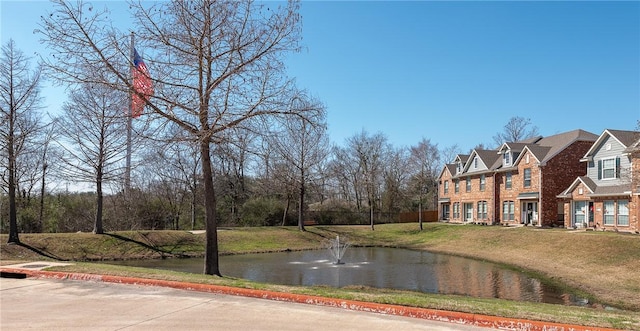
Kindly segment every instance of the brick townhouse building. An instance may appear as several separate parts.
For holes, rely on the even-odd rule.
[[[587,170],[586,175],[576,177],[572,182],[558,197],[563,203],[564,224],[565,228],[592,228],[598,230],[605,230],[640,233],[640,131],[627,131],[606,129],[581,159]]]
[[[598,138],[595,134],[582,130],[574,130],[546,137],[535,137],[524,141],[503,143],[497,150],[474,150],[468,155],[458,155],[452,164],[446,164],[440,174],[438,191],[439,195],[438,203],[439,219],[454,223],[511,224],[529,224],[539,226],[550,226],[563,224],[563,204],[558,202],[557,196],[577,177],[586,174],[586,167],[580,160]]]

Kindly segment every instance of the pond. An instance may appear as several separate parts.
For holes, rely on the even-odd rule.
[[[588,301],[544,283],[540,280],[495,264],[449,255],[403,249],[367,247],[349,247],[342,258],[343,264],[334,264],[330,253],[326,250],[301,251],[223,256],[220,257],[220,270],[226,276],[273,284],[310,286],[315,285],[323,285],[335,287],[360,286],[418,291],[428,293],[453,294],[484,298],[497,298],[521,301],[539,302],[568,305],[587,305]],[[138,260],[128,261],[111,261],[107,263],[197,273],[203,273],[203,258],[191,259]]]

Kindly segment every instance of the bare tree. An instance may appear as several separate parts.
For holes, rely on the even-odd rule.
[[[306,111],[301,109],[289,110],[281,96],[290,87],[283,75],[285,69],[282,59],[286,52],[299,50],[300,20],[298,2],[289,2],[286,6],[275,8],[253,2],[223,1],[215,2],[200,0],[187,1],[157,2],[151,5],[139,2],[129,4],[134,16],[141,47],[153,51],[145,59],[153,80],[154,96],[146,101],[156,119],[174,123],[184,130],[199,147],[201,156],[206,220],[205,274],[221,275],[218,260],[216,201],[211,155],[211,144],[221,143],[225,140],[224,132],[232,128],[249,126],[250,122],[281,115],[305,116]],[[55,12],[43,18],[41,33],[56,59],[47,63],[60,80],[72,82],[88,80],[129,91],[134,89],[128,77],[129,68],[118,65],[131,54],[127,49],[127,33],[122,33],[107,25],[107,11],[94,10],[91,6],[80,1],[74,4],[61,0],[55,0]],[[86,76],[86,66],[99,73],[111,72],[100,79]]]
[[[217,192],[219,196],[222,196],[229,205],[230,217],[233,222],[238,221],[240,217],[240,207],[247,200],[248,196],[245,172],[250,164],[252,153],[255,148],[252,146],[258,135],[250,130],[237,130],[227,130],[226,137],[223,142],[217,144],[213,154],[214,164],[214,168],[217,173],[218,181],[222,187]]]
[[[357,211],[360,212],[362,208],[362,203],[361,198],[364,194],[362,185],[359,183],[363,182],[362,177],[362,172],[356,155],[352,154],[350,149],[346,147],[335,146],[333,150],[333,159],[332,159],[329,167],[331,172],[337,183],[338,190],[340,193],[341,198],[351,204],[355,203]]]
[[[498,133],[492,138],[497,148],[505,142],[512,142],[519,141],[534,137],[539,135],[537,126],[532,125],[531,120],[527,118],[517,116],[511,118],[504,127],[504,131]]]
[[[441,160],[442,163],[440,167],[441,169],[444,164],[452,163],[455,159],[458,154],[462,153],[460,147],[456,144],[453,145],[440,150]]]
[[[375,230],[374,213],[376,204],[379,200],[383,177],[384,159],[390,148],[386,138],[381,132],[370,136],[364,129],[361,133],[347,139],[348,148],[357,159],[364,183],[370,215],[370,225],[372,230]]]
[[[180,220],[185,208],[189,207],[191,229],[195,229],[196,216],[198,179],[200,174],[197,148],[192,144],[176,141],[168,143],[156,143],[144,156],[143,168],[148,178],[146,187],[155,193],[171,215],[173,229],[178,230],[180,226]]]
[[[382,209],[386,210],[387,214],[390,216],[401,211],[401,202],[406,200],[406,195],[407,181],[409,173],[409,158],[408,149],[404,147],[393,147],[389,146],[388,154],[384,155],[383,168],[384,190],[382,200]]]
[[[430,140],[423,138],[417,145],[410,148],[410,162],[414,169],[414,174],[413,179],[415,188],[418,193],[419,201],[419,222],[420,230],[423,230],[422,217],[423,198],[426,193],[430,193],[434,196],[437,196],[437,187],[435,184],[437,181],[438,172],[441,166],[440,152],[436,144],[432,144]]]
[[[126,143],[126,119],[123,109],[126,109],[126,95],[119,91],[111,89],[101,85],[94,86],[87,83],[78,89],[71,91],[70,100],[63,105],[63,116],[59,119],[60,139],[60,147],[66,152],[62,160],[66,167],[64,171],[66,177],[77,181],[96,184],[96,208],[93,233],[98,234],[104,233],[103,224],[103,184],[112,181],[119,180],[123,171],[123,161],[125,157]]]
[[[18,180],[19,156],[24,153],[31,138],[38,129],[36,112],[40,106],[40,87],[41,71],[39,67],[31,70],[30,62],[16,46],[12,39],[7,44],[2,46],[0,57],[0,112],[2,116],[0,126],[0,135],[3,153],[6,158],[6,165],[7,173],[3,175],[3,183],[7,184],[9,203],[9,243],[19,243],[17,218],[16,191]]]
[[[298,227],[300,231],[305,231],[304,224],[304,217],[306,186],[312,176],[312,170],[324,160],[330,152],[329,147],[329,141],[326,132],[326,126],[323,124],[324,120],[324,106],[317,100],[312,100],[302,95],[296,95],[291,102],[291,108],[315,109],[318,115],[311,121],[308,119],[297,117],[289,117],[282,124],[282,130],[276,133],[271,141],[279,155],[289,166],[287,167],[297,172],[290,177],[295,178],[298,197]]]

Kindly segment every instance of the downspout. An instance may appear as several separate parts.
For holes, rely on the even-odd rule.
[[[542,200],[543,195],[542,176],[543,169],[541,164],[539,162],[538,166],[539,170],[538,183],[539,190],[538,207],[538,215],[537,226],[542,226],[542,213],[543,207],[542,209],[542,204],[543,198]]]
[[[492,205],[492,225],[496,224],[497,219],[496,218],[497,213],[496,212],[496,207],[495,203],[496,201],[495,197],[496,193],[496,173],[494,170],[493,175],[493,180],[491,201]]]

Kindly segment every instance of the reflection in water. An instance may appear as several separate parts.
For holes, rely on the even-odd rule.
[[[289,285],[324,285],[338,287],[357,285],[385,288],[421,291],[427,293],[454,294],[481,297],[561,304],[585,304],[585,300],[577,298],[558,289],[544,284],[539,280],[518,272],[500,267],[494,264],[458,257],[421,251],[385,248],[358,248],[352,247],[347,250],[342,259],[345,264],[337,265],[331,261],[326,250],[224,256],[220,256],[220,269],[224,275],[261,282]],[[110,262],[145,267],[158,268],[198,273],[202,272],[203,259],[169,259],[165,260],[153,260]]]

